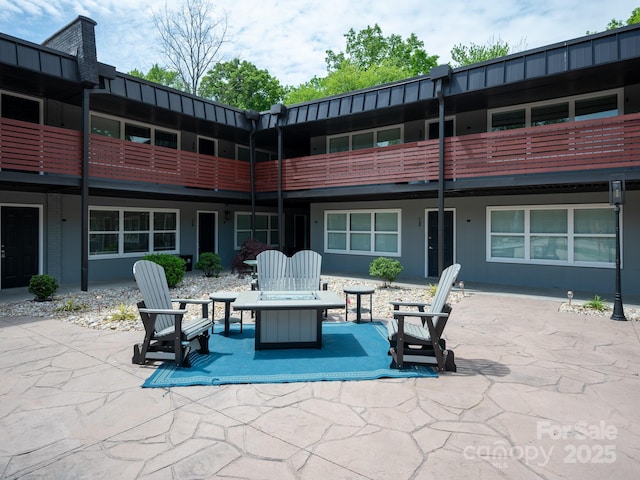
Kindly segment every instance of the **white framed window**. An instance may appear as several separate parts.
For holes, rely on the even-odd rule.
[[[275,247],[279,247],[278,215],[274,213],[255,213],[255,239],[270,246]],[[239,251],[244,241],[252,238],[251,219],[251,213],[243,212],[235,212],[235,249]]]
[[[90,117],[91,121],[91,133],[130,141],[136,143],[148,144],[173,149],[179,149],[180,141],[180,132],[162,127],[157,127],[150,125],[132,122],[108,115],[92,113]]]
[[[487,207],[487,243],[486,258],[488,262],[524,263],[584,266],[610,268],[615,267],[615,212],[613,206],[601,204],[574,206],[545,206]]]
[[[425,131],[426,132],[425,137],[426,140],[437,139],[439,138],[439,119],[429,119],[431,120],[426,120]],[[445,138],[455,136],[455,117],[445,117]]]
[[[0,117],[33,123],[42,124],[43,114],[43,100],[39,98],[0,90]]]
[[[325,211],[324,251],[328,253],[342,253],[367,255],[401,256],[401,240],[400,236],[401,214],[401,209],[380,209],[378,210],[329,210]]]
[[[216,139],[206,137],[202,136],[197,136],[197,153],[204,155],[212,156],[217,157],[217,143]]]
[[[403,125],[395,125],[375,129],[365,130],[330,136],[327,137],[327,152],[332,153],[369,148],[390,146],[403,143],[403,133],[404,129]]]
[[[583,95],[501,108],[488,111],[488,131],[500,131],[535,126],[554,124],[616,116],[623,114],[623,91],[619,89],[605,91]]]
[[[179,211],[170,209],[121,208],[105,207],[89,207],[89,258],[107,258],[139,256],[151,253],[164,253],[177,254],[179,250]]]

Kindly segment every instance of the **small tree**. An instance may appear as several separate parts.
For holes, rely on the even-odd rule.
[[[168,286],[173,287],[177,286],[183,279],[186,271],[186,264],[185,260],[177,256],[168,254],[150,254],[144,256],[143,259],[156,263],[163,267]]]
[[[232,272],[235,271],[241,274],[245,274],[250,268],[243,262],[246,260],[255,260],[257,255],[263,251],[272,249],[272,247],[255,239],[248,239],[243,242],[239,252],[234,258],[232,262]]]
[[[35,295],[35,301],[49,301],[59,286],[55,278],[47,274],[43,274],[41,275],[33,275],[30,280],[28,287],[29,292]]]
[[[195,268],[203,271],[206,277],[211,277],[213,276],[218,277],[220,272],[222,271],[222,265],[220,257],[216,254],[212,252],[204,252],[199,255],[197,263],[195,264]]]
[[[390,287],[391,283],[396,280],[397,276],[403,271],[403,267],[399,261],[384,257],[379,257],[371,262],[369,273],[372,276],[377,277],[383,280],[383,287],[385,288]]]

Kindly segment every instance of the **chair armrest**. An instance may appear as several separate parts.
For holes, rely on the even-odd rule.
[[[143,308],[139,308],[139,311],[143,313],[154,314],[163,314],[172,315],[179,314],[184,315],[188,312],[187,311],[186,309],[161,309]]]
[[[403,307],[414,307],[421,308],[430,307],[431,303],[418,302],[406,301],[391,301],[390,304],[394,306],[394,308],[402,306]]]
[[[416,317],[421,318],[436,317],[448,317],[450,313],[440,312],[424,312],[414,311],[394,310],[393,313],[394,318],[399,317]]]
[[[193,304],[211,304],[213,300],[209,299],[171,299],[171,301],[176,303]]]

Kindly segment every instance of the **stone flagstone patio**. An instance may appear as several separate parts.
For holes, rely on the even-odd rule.
[[[415,379],[176,388],[168,390],[139,387],[156,367],[131,365],[132,344],[141,341],[141,332],[113,332],[92,330],[57,320],[25,317],[0,318],[0,477],[10,479],[58,478],[179,479],[213,478],[280,479],[502,479],[633,479],[640,470],[640,345],[637,321],[617,322],[601,317],[559,312],[560,300],[473,293],[455,306],[445,333],[450,347],[454,348],[459,372],[442,374],[438,379]]]

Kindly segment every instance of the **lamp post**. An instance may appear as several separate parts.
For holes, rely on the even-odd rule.
[[[616,224],[615,228],[616,236],[616,288],[613,312],[610,318],[617,321],[625,321],[627,320],[624,314],[621,291],[621,283],[620,238],[620,205],[624,203],[624,180],[611,180],[610,185],[610,204],[615,205],[615,212]]]

